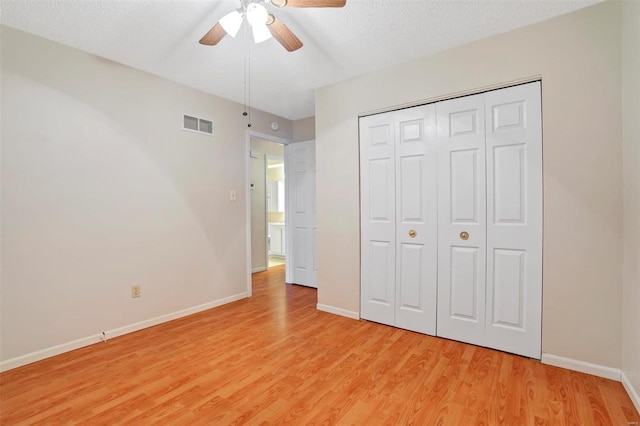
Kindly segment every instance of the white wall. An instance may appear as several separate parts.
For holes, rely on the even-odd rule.
[[[267,217],[266,208],[265,155],[273,156],[284,157],[284,145],[261,139],[252,137],[250,141],[251,151],[252,155],[251,160],[251,183],[255,186],[251,193],[251,267],[253,271],[263,270],[267,268],[266,259],[266,252],[267,248],[266,237]]]
[[[623,114],[623,166],[624,188],[624,252],[623,293],[623,329],[622,370],[636,391],[636,407],[640,411],[640,372],[640,118],[640,2],[625,1],[622,7],[622,88]]]
[[[245,121],[241,105],[16,30],[1,27],[2,184],[1,361],[5,361],[51,347],[192,307],[240,296],[246,293],[247,265]],[[215,138],[180,130],[182,112],[215,119]],[[270,122],[280,122],[279,136],[291,137],[291,121],[254,110],[252,129],[271,135]],[[130,285],[142,285],[142,298],[130,298]],[[229,201],[230,189],[237,190],[237,202]]]
[[[534,25],[319,89],[316,93],[316,107],[319,303],[352,312],[359,312],[359,194],[358,115],[404,105],[436,100],[542,76],[544,189],[543,352],[616,368],[621,367],[622,243],[622,189],[620,5],[614,1],[601,4]]]

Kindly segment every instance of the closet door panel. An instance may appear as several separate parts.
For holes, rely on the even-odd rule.
[[[450,265],[451,265],[450,276],[450,288],[449,292],[450,302],[449,313],[452,318],[478,323],[478,308],[479,304],[478,297],[479,280],[478,271],[478,247],[459,247],[451,246]]]
[[[438,294],[437,335],[474,344],[484,345],[485,312],[486,218],[485,143],[484,95],[476,95],[437,103],[438,179]]]
[[[435,335],[437,276],[437,159],[436,151],[435,106],[432,104],[394,112],[398,135],[396,146],[396,276],[396,295],[395,326],[402,328],[431,335]]]
[[[450,191],[450,223],[460,225],[470,224],[473,225],[479,225],[479,207],[480,201],[478,197],[481,176],[478,167],[480,151],[477,147],[470,149],[460,149],[449,151],[449,164],[444,166],[450,171],[449,183]]]
[[[395,139],[394,118],[390,113],[360,118],[360,157],[361,179],[361,318],[394,326],[396,288],[395,284],[396,268],[396,245],[395,228],[396,224],[395,183],[396,168],[395,155]]]
[[[536,82],[487,93],[485,97],[487,138],[486,143],[487,173],[487,286],[487,346],[535,358],[541,358],[542,235],[542,149],[540,83]]]

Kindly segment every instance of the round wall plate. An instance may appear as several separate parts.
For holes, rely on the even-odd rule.
[[[279,128],[279,126],[277,122],[272,122],[271,125],[272,130],[277,131]]]

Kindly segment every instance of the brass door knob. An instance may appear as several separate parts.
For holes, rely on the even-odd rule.
[[[414,230],[410,230],[409,232],[409,236],[412,238],[415,238],[417,234],[418,233]]]
[[[464,231],[460,233],[460,238],[463,240],[468,240],[469,236],[468,232]]]

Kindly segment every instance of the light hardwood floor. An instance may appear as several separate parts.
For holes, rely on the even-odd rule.
[[[3,425],[26,424],[119,424],[142,425],[310,424],[523,425],[627,425],[640,419],[620,383],[545,365],[521,357],[363,321],[356,321],[315,310],[316,290],[284,284],[284,266],[255,275],[253,297],[0,374],[0,421]]]

